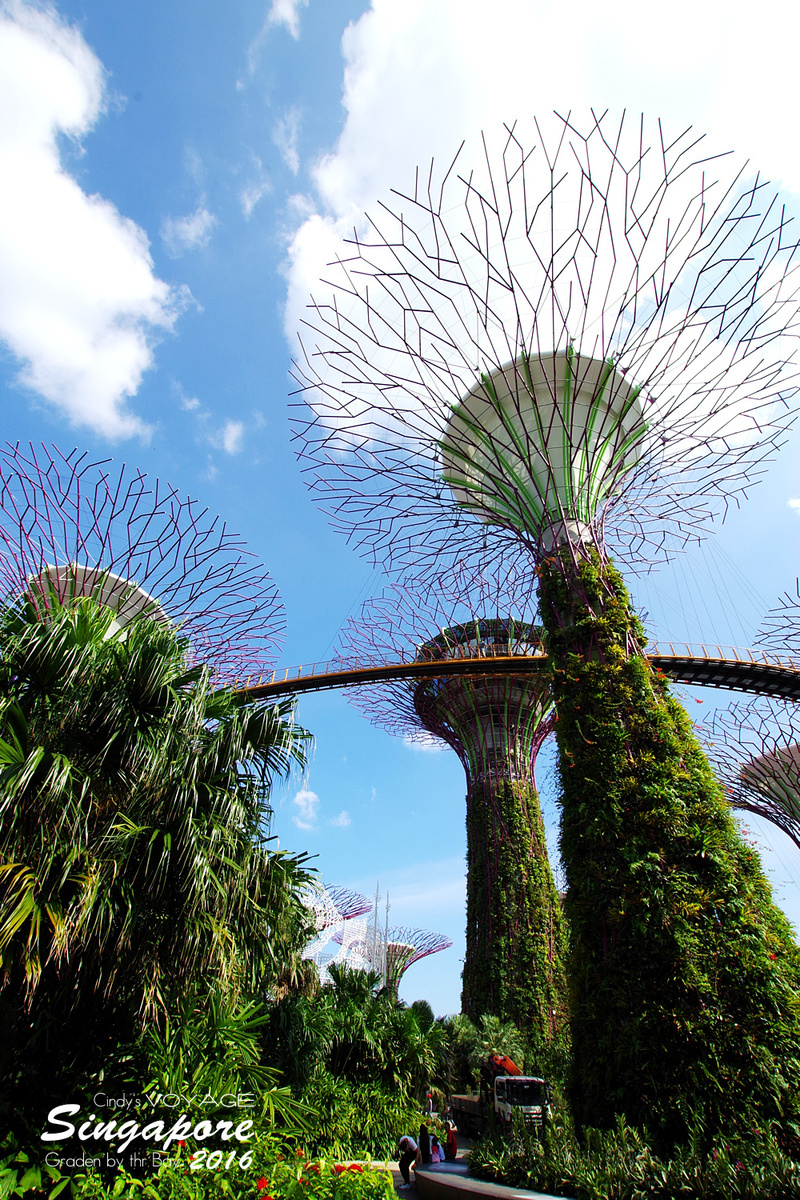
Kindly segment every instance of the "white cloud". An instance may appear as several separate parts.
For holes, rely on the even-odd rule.
[[[342,828],[347,827],[351,824],[351,818],[349,814],[346,810],[342,810],[337,817],[331,819],[328,823],[332,826]]]
[[[0,7],[0,266],[0,335],[20,363],[19,380],[63,410],[73,424],[87,426],[111,438],[147,435],[150,429],[125,406],[153,361],[153,344],[162,330],[171,329],[188,296],[155,277],[145,232],[100,195],[87,195],[63,166],[59,137],[77,140],[88,134],[105,110],[105,70],[77,29],[64,23],[53,10],[11,0]]]
[[[186,251],[206,246],[210,239],[211,233],[218,222],[217,218],[201,203],[194,212],[182,217],[176,218],[169,217],[164,220],[161,231],[161,236],[171,255],[176,257]]]
[[[317,794],[307,789],[303,789],[297,792],[291,803],[299,810],[292,818],[294,823],[298,828],[309,831],[316,829],[317,811],[320,802]]]
[[[299,156],[297,146],[300,124],[300,110],[295,106],[291,106],[277,122],[273,132],[273,141],[279,150],[283,161],[293,174],[297,174],[299,167]]]
[[[243,422],[228,420],[221,431],[221,437],[222,447],[227,454],[234,455],[239,453],[242,447],[242,441],[244,430]]]
[[[314,211],[297,217],[297,231],[291,244],[286,329],[293,339],[311,292],[320,292],[318,281],[339,250],[340,240],[394,188],[411,191],[417,166],[424,180],[431,157],[443,168],[465,138],[532,115],[612,109],[665,117],[667,133],[678,134],[690,125],[709,134],[716,149],[735,149],[737,165],[750,155],[757,166],[800,191],[800,144],[788,136],[787,114],[795,111],[793,39],[774,39],[774,22],[768,18],[749,25],[747,38],[719,0],[701,4],[677,0],[665,22],[662,10],[625,0],[577,0],[571,7],[568,47],[564,46],[564,7],[553,0],[499,0],[490,8],[481,0],[373,0],[369,9],[346,29],[343,39],[345,123],[336,148],[316,165]]]
[[[197,411],[200,407],[200,400],[196,397],[182,397],[181,402],[181,407],[186,411]]]
[[[283,25],[296,41],[299,37],[299,11],[308,5],[308,0],[272,0],[272,4],[266,19],[268,25]]]
[[[800,498],[795,498],[787,501],[787,506],[791,508],[796,511],[800,512]]]

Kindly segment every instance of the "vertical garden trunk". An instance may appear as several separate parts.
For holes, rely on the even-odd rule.
[[[774,1119],[785,1132],[798,1109],[798,953],[785,917],[774,905],[758,857],[742,839],[686,714],[644,656],[644,635],[617,570],[594,551],[575,559],[566,554],[546,560],[540,569],[542,613],[552,667],[563,806],[561,848],[567,879],[566,913],[571,935],[570,975],[574,1061],[572,1093],[577,1118],[585,1125],[608,1125],[619,1112],[650,1131],[661,1146],[683,1140],[692,1127],[746,1133]]]
[[[466,955],[463,975],[462,1010],[475,1021],[486,1012],[515,1023],[526,1035],[531,1051],[528,1069],[562,1074],[568,1048],[568,1020],[564,960],[566,944],[563,918],[548,859],[544,828],[537,793],[532,783],[494,778],[472,783],[467,799],[468,866]]]
[[[420,681],[415,690],[414,705],[424,727],[457,750],[467,778],[467,923],[462,1008],[474,1021],[487,1014],[515,1022],[530,1046],[529,1062],[563,1077],[569,1042],[564,956],[566,943],[563,918],[550,867],[534,775],[536,756],[551,727],[548,681],[538,674],[500,674],[474,677],[445,676]],[[521,652],[540,651],[540,635],[531,625],[483,619],[477,628],[457,626],[443,632],[441,639],[461,648],[474,633]]]

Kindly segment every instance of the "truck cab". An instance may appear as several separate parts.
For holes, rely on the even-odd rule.
[[[495,1078],[493,1092],[493,1105],[496,1117],[501,1122],[509,1124],[514,1112],[521,1112],[526,1125],[533,1127],[541,1127],[549,1114],[549,1090],[547,1082],[543,1078],[518,1075],[502,1075]]]

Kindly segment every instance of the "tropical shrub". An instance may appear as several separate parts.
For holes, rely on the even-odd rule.
[[[197,1151],[187,1145],[165,1159],[151,1177],[144,1178],[134,1171],[121,1170],[109,1181],[96,1174],[83,1174],[68,1178],[52,1168],[43,1176],[44,1190],[40,1191],[38,1174],[26,1170],[26,1163],[0,1160],[0,1196],[55,1196],[59,1194],[81,1200],[215,1200],[222,1195],[234,1200],[349,1200],[394,1200],[395,1193],[390,1172],[380,1165],[369,1162],[336,1162],[330,1157],[308,1161],[303,1150],[285,1153],[273,1138],[267,1136],[253,1142],[246,1166],[225,1166],[225,1156],[211,1160],[214,1165],[207,1165],[210,1154],[198,1159]]]
[[[569,1122],[557,1117],[549,1123],[542,1141],[517,1126],[513,1138],[486,1137],[470,1151],[470,1170],[477,1178],[580,1200],[673,1200],[680,1196],[692,1200],[791,1200],[800,1196],[800,1164],[790,1159],[781,1149],[773,1134],[754,1134],[748,1139],[707,1139],[701,1135],[666,1158],[658,1158],[647,1145],[645,1134],[628,1126],[621,1116],[608,1132],[587,1128],[578,1140]]]
[[[312,1153],[329,1155],[339,1160],[351,1157],[391,1158],[395,1156],[400,1138],[408,1134],[415,1136],[422,1119],[420,1105],[403,1093],[372,1083],[351,1083],[322,1072],[302,1091],[303,1103],[312,1111],[305,1143]]]
[[[257,703],[214,685],[205,666],[189,664],[187,643],[169,626],[143,617],[114,633],[111,611],[87,597],[62,606],[53,597],[44,620],[30,603],[0,611],[0,1022],[5,1033],[0,1046],[0,1122],[26,1138],[36,1135],[50,1106],[96,1087],[142,1086],[147,1078],[147,1049],[138,1040],[141,1031],[193,994],[199,980],[217,985],[228,1004],[254,992],[281,968],[304,920],[299,891],[307,878],[302,860],[272,851],[266,833],[270,781],[303,761],[308,734],[293,723],[290,707]]]
[[[396,1093],[422,1101],[429,1083],[443,1076],[446,1064],[446,1033],[438,1022],[429,1022],[427,1011],[400,1004],[388,990],[379,990],[379,975],[336,965],[330,968],[331,982],[313,995],[288,995],[273,1005],[264,1035],[265,1056],[279,1068],[298,1096],[319,1072],[355,1084],[378,1083]]]

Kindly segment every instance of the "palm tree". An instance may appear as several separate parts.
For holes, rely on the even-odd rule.
[[[88,597],[49,605],[45,621],[29,602],[0,612],[0,1015],[11,1032],[11,1074],[29,1074],[36,1049],[59,1044],[62,1064],[98,1056],[98,1043],[131,1036],[201,979],[218,982],[228,1000],[255,991],[279,971],[303,913],[299,892],[307,879],[302,859],[271,850],[268,837],[269,793],[272,778],[304,764],[309,735],[293,722],[290,704],[271,706],[214,686],[207,667],[191,663],[189,646],[170,625],[142,617],[115,632],[112,612]]]

